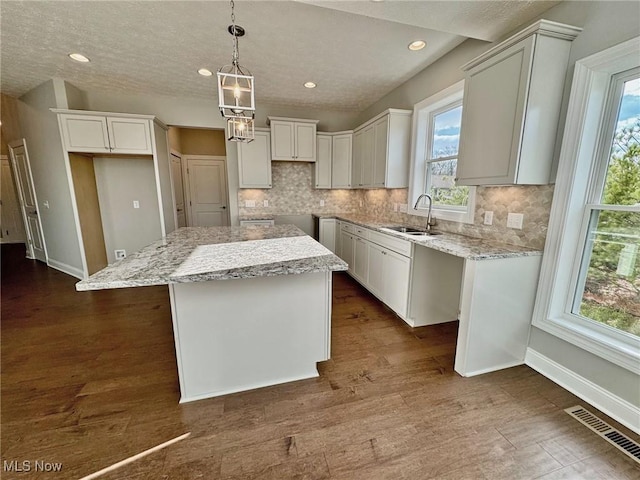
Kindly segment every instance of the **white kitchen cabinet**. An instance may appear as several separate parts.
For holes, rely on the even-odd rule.
[[[366,286],[368,282],[369,260],[369,242],[360,237],[356,236],[355,238],[354,251],[354,263],[353,274],[358,280]]]
[[[238,142],[238,156],[239,188],[272,188],[271,159],[270,151],[271,145],[271,135],[270,130],[266,129],[255,129],[255,138],[251,143]]]
[[[97,114],[66,113],[59,116],[63,144],[67,152],[94,153],[139,154],[152,154],[151,124],[149,119],[125,115],[118,116]]]
[[[575,27],[541,20],[491,49],[462,67],[466,73],[457,174],[457,185],[549,184],[558,124],[571,42],[581,30]]]
[[[374,243],[369,243],[369,269],[368,288],[373,294],[379,298],[383,298],[384,286],[384,282],[383,263],[386,250],[385,248]]]
[[[341,229],[340,235],[341,257],[348,265],[348,272],[353,274],[354,261],[355,255],[355,239],[353,235],[347,231]]]
[[[403,319],[406,318],[409,293],[409,284],[411,268],[411,259],[387,249],[383,256],[383,287],[382,300],[393,310],[400,315]]]
[[[332,135],[332,157],[331,180],[331,188],[337,189],[351,188],[351,176],[352,152],[353,132],[339,132]]]
[[[335,219],[319,219],[319,242],[334,253],[337,253],[336,248],[336,241],[337,223]]]
[[[408,184],[410,149],[411,118],[412,112],[408,110],[389,109],[365,123],[356,129],[354,135],[354,159],[352,171],[352,188],[406,188]],[[355,140],[357,134],[359,141]]]
[[[268,117],[271,129],[271,148],[272,160],[316,162],[316,130],[317,120],[296,119],[276,117]]]
[[[317,133],[316,160],[314,168],[312,183],[316,189],[330,189],[332,186],[332,135],[323,133]]]

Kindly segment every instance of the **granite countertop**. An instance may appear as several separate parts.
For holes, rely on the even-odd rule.
[[[353,214],[313,214],[318,218],[333,218],[345,221],[393,236],[407,240],[416,244],[456,256],[471,260],[485,260],[526,256],[542,256],[542,251],[524,247],[487,241],[480,238],[476,238],[448,232],[442,232],[438,235],[423,237],[412,236],[385,229],[384,227],[399,226],[392,223],[384,222],[364,216]]]
[[[272,227],[253,226],[239,227],[193,227],[181,228],[137,252],[77,283],[75,288],[79,291],[159,285],[216,280],[347,270],[347,264],[292,224]]]

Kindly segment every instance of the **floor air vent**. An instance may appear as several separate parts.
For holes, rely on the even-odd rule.
[[[575,406],[564,410],[572,416],[632,458],[640,464],[640,445],[615,429],[591,413],[580,406]]]

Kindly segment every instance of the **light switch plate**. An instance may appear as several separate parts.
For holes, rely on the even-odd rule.
[[[394,212],[398,212],[398,203],[393,203],[393,210]]]
[[[319,203],[320,203],[320,207],[324,207],[325,205],[325,200],[323,199],[321,199]]]
[[[493,211],[485,211],[484,216],[484,224],[487,225],[492,225],[493,221]]]
[[[523,223],[523,214],[521,213],[510,213],[508,214],[507,223],[507,227],[509,228],[518,229],[522,229]]]
[[[269,205],[269,201],[268,200],[264,200],[263,202],[263,206],[266,207],[270,206]]]
[[[138,200],[134,200],[133,203],[133,207],[134,209],[138,209],[140,208],[140,204]]]
[[[248,208],[254,208],[256,205],[255,200],[246,200],[245,203],[245,207]]]

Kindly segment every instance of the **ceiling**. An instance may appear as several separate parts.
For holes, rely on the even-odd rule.
[[[361,111],[468,38],[493,41],[540,15],[559,1],[362,1],[238,1],[235,5],[236,22],[247,30],[247,34],[240,39],[240,63],[255,75],[257,103],[291,105],[330,110]],[[0,5],[0,31],[1,93],[17,97],[52,77],[63,78],[81,89],[198,98],[216,97],[215,78],[198,75],[197,70],[203,66],[213,71],[231,61],[232,43],[226,28],[230,23],[230,7],[227,1],[48,1],[42,2],[1,0]],[[87,64],[76,63],[66,56],[72,52],[81,52],[92,60]],[[427,48],[417,52],[408,51],[407,45],[417,39],[426,40]],[[314,81],[318,87],[310,91],[302,86],[307,81]]]

